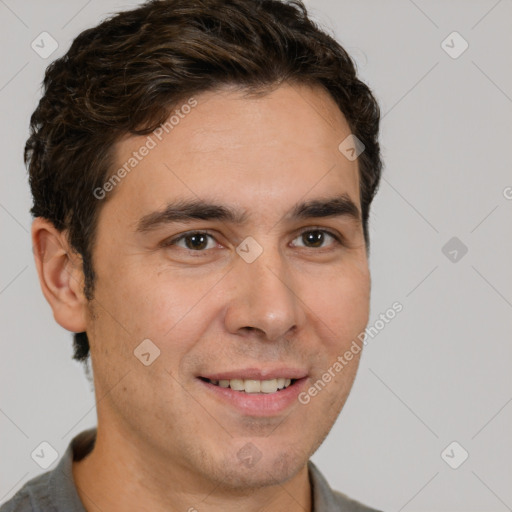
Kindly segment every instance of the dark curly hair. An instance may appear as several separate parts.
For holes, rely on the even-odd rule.
[[[44,93],[31,118],[30,134],[25,147],[25,157],[33,199],[32,216],[49,219],[59,231],[66,230],[71,249],[81,256],[85,281],[84,294],[89,301],[93,298],[95,276],[92,260],[96,226],[102,203],[91,192],[104,184],[111,172],[113,144],[126,134],[147,135],[166,120],[175,106],[186,98],[225,85],[234,85],[250,93],[264,93],[283,82],[321,86],[329,92],[346,118],[351,130],[364,144],[366,150],[359,156],[360,196],[364,234],[367,250],[369,246],[368,226],[369,208],[379,184],[382,166],[378,138],[380,114],[378,105],[368,86],[358,79],[353,61],[339,43],[309,19],[305,6],[298,0],[151,0],[132,10],[118,13],[95,27],[84,31],[74,40],[68,52],[47,68],[44,80]],[[86,332],[74,334],[74,359],[86,362],[89,354],[89,344]]]

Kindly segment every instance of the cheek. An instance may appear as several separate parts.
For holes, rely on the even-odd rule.
[[[169,271],[159,272],[149,269],[144,272],[138,272],[120,277],[123,281],[116,291],[112,302],[119,308],[133,340],[149,338],[161,349],[164,357],[168,347],[172,347],[173,360],[182,352],[186,352],[199,340],[217,310],[218,303],[213,305],[209,292],[216,282],[212,277],[185,277]]]
[[[103,273],[98,273],[98,289],[97,298],[112,315],[112,322],[122,323],[126,330],[134,334],[143,333],[148,338],[150,334],[159,335],[163,331],[170,329],[175,322],[185,315],[190,308],[190,304],[199,294],[198,286],[185,285],[178,276],[173,277],[168,273],[160,273],[154,268],[140,264],[134,265],[126,264],[115,268],[105,269]]]
[[[338,348],[342,339],[344,343],[349,343],[366,327],[369,317],[370,289],[370,282],[369,273],[353,267],[349,269],[345,266],[329,276],[329,279],[325,279],[318,285],[310,288],[306,303],[322,323],[328,339],[333,339],[333,344]]]

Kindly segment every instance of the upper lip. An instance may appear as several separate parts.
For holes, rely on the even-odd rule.
[[[280,378],[299,379],[303,378],[307,376],[307,371],[303,369],[282,367],[280,368],[269,368],[265,369],[253,368],[247,368],[222,372],[210,373],[199,375],[202,377],[211,380],[230,380],[234,379],[251,380],[268,380]]]

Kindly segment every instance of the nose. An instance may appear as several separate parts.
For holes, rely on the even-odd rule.
[[[260,337],[269,341],[275,341],[296,330],[301,326],[304,319],[303,304],[300,299],[298,290],[295,290],[291,271],[282,260],[278,250],[272,251],[266,249],[254,262],[248,263],[241,258],[236,263],[236,267],[230,274],[231,299],[228,305],[225,317],[225,326],[228,331],[235,334],[247,336],[255,330],[259,332]]]

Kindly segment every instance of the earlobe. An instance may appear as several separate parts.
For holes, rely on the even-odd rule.
[[[84,332],[86,328],[86,308],[87,302],[83,292],[84,278],[82,268],[82,262],[80,256],[73,252],[69,245],[65,231],[59,232],[49,220],[37,216],[32,225],[32,240],[35,262],[43,294],[53,310],[54,317],[58,324],[72,332]]]

